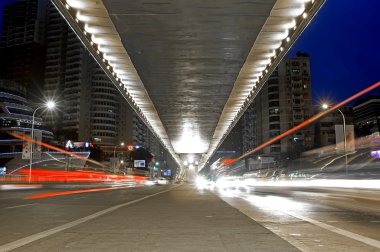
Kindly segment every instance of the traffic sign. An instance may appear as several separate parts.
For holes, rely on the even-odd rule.
[[[134,167],[137,168],[145,168],[145,160],[134,160]]]

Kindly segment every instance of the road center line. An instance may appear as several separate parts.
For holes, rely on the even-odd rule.
[[[26,204],[14,206],[8,207],[3,208],[5,209],[10,209],[22,207],[33,205],[38,204],[36,203],[32,203],[30,204]]]
[[[35,241],[46,237],[62,231],[76,226],[83,223],[101,216],[114,211],[118,209],[144,200],[169,191],[179,186],[176,186],[166,190],[156,193],[134,200],[121,204],[111,207],[82,218],[48,230],[37,233],[29,236],[0,246],[0,251],[7,251],[18,248],[25,245]]]

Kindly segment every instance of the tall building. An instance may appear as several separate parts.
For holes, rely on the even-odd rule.
[[[149,143],[149,131],[148,129],[140,118],[136,115],[134,116],[133,117],[133,137],[133,144],[145,147],[147,147]]]
[[[379,95],[375,96],[369,96],[365,98],[360,100],[354,105],[353,110],[354,116],[354,120],[356,135],[360,137],[360,136],[364,136],[373,135],[379,136],[380,132],[380,96]]]
[[[223,142],[218,149],[216,153],[224,154],[230,153],[234,153],[236,155],[241,155],[242,153],[242,146],[241,142],[242,136],[242,122],[240,119],[233,128],[229,134]],[[215,157],[219,155],[215,154]]]
[[[11,3],[4,6],[2,30],[1,47],[7,47],[12,46],[21,45],[33,42],[41,44],[44,44],[44,27],[46,6],[48,1],[46,0],[16,0],[15,3]]]
[[[5,5],[3,15],[3,19],[0,55],[0,77],[5,80],[18,83],[25,86],[26,95],[33,101],[38,101],[41,97],[41,92],[43,84],[44,60],[45,53],[44,40],[44,35],[45,31],[44,26],[47,0],[17,0],[16,2]]]
[[[58,137],[78,141],[95,141],[102,145],[117,145],[121,142],[131,142],[132,138],[124,133],[128,131],[121,132],[126,121],[132,119],[132,110],[122,110],[123,107],[129,107],[113,84],[91,56],[71,29],[52,4],[50,3],[48,7],[46,41],[47,50],[45,76],[45,96],[57,100],[60,105],[60,111],[52,116],[46,118],[46,122],[52,126]]]
[[[24,94],[25,92],[25,87],[15,82],[0,80],[0,153],[8,152],[10,153],[17,152],[21,152],[23,141],[10,135],[10,133],[15,133],[21,135],[25,134],[30,136],[33,120],[33,115],[34,109],[30,106],[28,101]],[[34,120],[34,133],[40,132],[43,140],[51,139],[53,135],[51,131],[44,127],[44,124],[40,115],[42,111],[40,109],[40,113],[36,113]]]
[[[274,71],[244,115],[242,119],[243,123],[243,153],[269,140],[306,120],[312,116],[312,103],[311,90],[310,67],[310,60],[308,55],[304,53],[298,53],[296,57],[285,58]],[[284,156],[297,156],[301,152],[313,146],[314,140],[313,130],[310,128],[304,128],[263,149],[260,155],[263,154],[275,157]]]
[[[242,152],[245,153],[252,149],[258,145],[258,139],[259,137],[257,133],[258,131],[257,126],[257,118],[256,103],[257,102],[253,101],[244,114],[241,119],[242,125]]]
[[[46,123],[52,127],[58,138],[62,140],[69,139],[76,141],[92,141],[103,146],[118,146],[122,143],[138,145],[150,149],[154,152],[160,153],[159,142],[134,112],[129,105],[106,75],[82,44],[78,38],[52,4],[49,3],[47,11],[46,52],[45,85],[45,96],[56,100],[60,106],[60,111],[46,118]]]

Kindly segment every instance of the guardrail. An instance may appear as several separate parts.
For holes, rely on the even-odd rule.
[[[13,175],[15,174],[10,175],[6,174],[8,175],[0,175],[0,183],[7,182],[26,182],[28,180],[27,176],[23,175],[18,175],[20,174]]]

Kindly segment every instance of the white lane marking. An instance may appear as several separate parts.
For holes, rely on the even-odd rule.
[[[156,193],[131,201],[111,207],[82,218],[48,230],[37,233],[29,236],[0,246],[0,251],[9,251],[20,247],[35,241],[46,237],[62,231],[76,226],[83,223],[101,216],[114,211],[120,208],[136,203],[155,196],[169,191],[177,187],[176,185],[175,187]]]
[[[87,198],[88,197],[76,197],[78,198],[73,198],[76,200]]]
[[[280,212],[308,222],[329,231],[342,235],[346,237],[366,244],[373,247],[380,249],[380,241],[348,231],[331,225],[329,225],[313,219],[297,214],[291,211],[281,210],[277,209],[273,207],[268,206],[266,206],[272,210]],[[250,215],[239,206],[239,204],[236,204],[232,201],[228,200],[228,198],[219,195],[219,197],[230,205],[236,208],[249,217],[254,220]],[[241,199],[246,201],[246,199],[239,197]]]
[[[29,184],[23,185],[25,184],[3,184],[5,185],[0,185],[0,190],[20,190],[33,189],[37,189],[42,187],[42,185],[40,184]]]
[[[292,216],[305,221],[313,224],[322,228],[330,231],[344,236],[353,239],[371,246],[380,249],[380,241],[348,231],[334,226],[329,225],[319,221],[303,216],[300,215],[293,212],[287,211],[282,211],[285,213]]]
[[[6,207],[3,209],[10,209],[22,207],[33,205],[38,204],[36,203],[32,203],[30,204],[18,205],[16,206]]]

